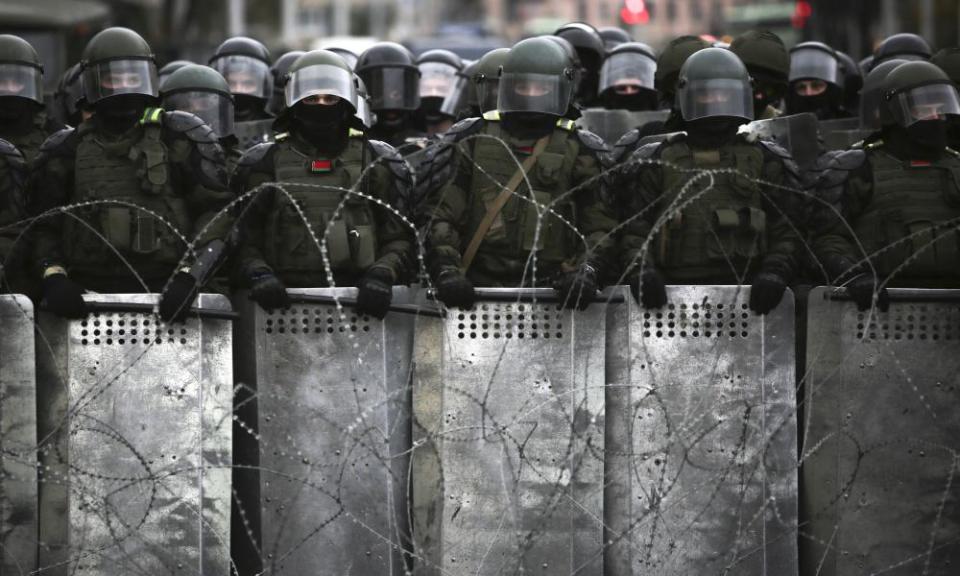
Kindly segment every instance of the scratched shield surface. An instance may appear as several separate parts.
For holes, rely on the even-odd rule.
[[[605,574],[614,576],[656,574],[796,575],[797,500],[796,405],[794,374],[793,298],[789,290],[778,308],[764,317],[749,311],[749,287],[721,286],[672,286],[667,288],[668,306],[654,310],[642,309],[629,298],[623,306],[614,306],[608,323],[607,456],[606,523],[608,527]]]
[[[595,303],[583,312],[573,312],[548,301],[508,301],[518,291],[478,290],[478,301],[471,310],[450,309],[446,319],[419,319],[415,344],[413,489],[417,574],[602,574],[605,303]],[[539,289],[519,291],[528,299],[533,295],[546,299],[553,291]],[[506,296],[507,301],[484,300],[486,295]]]
[[[959,573],[960,560],[960,410],[960,290],[890,289],[890,311],[859,311],[850,299],[831,298],[832,289],[820,286],[810,293],[804,412],[802,523],[800,546],[805,574],[830,576],[870,574],[947,576]]]
[[[229,574],[230,471],[233,381],[232,364],[232,327],[230,321],[192,317],[182,324],[161,324],[152,313],[108,310],[112,306],[155,303],[158,295],[85,295],[86,300],[105,308],[79,320],[65,320],[42,313],[38,327],[38,363],[41,381],[40,420],[42,475],[40,565],[44,574]],[[229,301],[223,296],[202,294],[197,300],[201,309],[230,310]]]
[[[0,574],[29,573],[37,569],[36,561],[38,514],[36,451],[37,438],[36,425],[36,374],[34,358],[34,312],[32,302],[23,295],[0,295],[0,474]]]
[[[268,312],[248,301],[241,306],[249,313],[241,338],[254,346],[246,358],[254,363],[246,368],[244,382],[256,390],[259,451],[258,479],[259,503],[250,501],[254,491],[244,490],[242,500],[260,508],[260,562],[269,574],[354,574],[403,575],[405,570],[402,552],[409,539],[407,500],[408,457],[410,446],[410,366],[415,315],[390,312],[383,321],[356,313],[352,308],[338,309],[335,303],[310,302],[310,297],[356,299],[356,288],[291,289],[292,308]],[[392,304],[403,305],[409,301],[409,288],[395,287]]]

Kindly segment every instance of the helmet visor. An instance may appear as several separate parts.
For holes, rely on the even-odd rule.
[[[789,81],[805,79],[817,79],[843,87],[843,75],[837,59],[827,52],[823,50],[811,48],[792,51],[790,59],[790,66]]]
[[[230,88],[231,93],[235,95],[245,95],[263,99],[269,99],[272,89],[272,76],[266,63],[253,57],[242,55],[230,55],[220,57],[212,61],[210,66],[220,73],[226,80]]]
[[[444,99],[440,109],[441,113],[449,116],[456,117],[465,106],[470,85],[469,79],[462,75],[458,75],[452,89]]]
[[[8,62],[0,64],[0,96],[15,96],[29,99],[41,104],[44,102],[43,97],[42,71],[37,67]]]
[[[689,121],[712,117],[734,117],[752,120],[754,116],[753,107],[753,93],[751,85],[743,80],[731,79],[703,79],[691,81],[680,89],[678,98],[683,119]]]
[[[439,62],[426,62],[418,66],[421,75],[419,83],[419,94],[421,98],[430,97],[444,98],[453,91],[456,80],[458,76],[458,70],[451,65]]]
[[[625,52],[612,55],[605,60],[601,69],[599,89],[601,93],[609,89],[624,86],[630,86],[640,89],[653,90],[656,67],[656,62],[638,53]]]
[[[365,97],[358,97],[355,117],[367,128],[371,128],[375,123],[374,116]]]
[[[418,88],[419,71],[415,68],[397,67],[379,67],[363,70],[360,75],[367,88],[370,99],[370,106],[372,110],[403,110],[412,111],[417,109],[420,104]]]
[[[499,77],[485,77],[477,82],[477,90],[480,107],[482,112],[492,111],[497,109],[499,93]]]
[[[960,115],[960,105],[957,90],[952,84],[932,84],[918,87],[895,94],[889,101],[890,110],[895,120],[902,126],[909,126],[918,121],[944,119],[949,115]]]
[[[563,116],[567,111],[572,95],[572,82],[564,76],[556,75],[525,73],[503,73],[499,83],[498,109],[503,113],[522,112],[542,113]]]
[[[177,110],[191,113],[197,116],[207,124],[220,139],[234,134],[234,104],[230,97],[222,93],[203,91],[182,91],[165,95],[163,99],[163,107],[167,110]]]
[[[292,107],[298,102],[310,96],[321,95],[337,96],[348,103],[355,112],[357,105],[357,97],[356,86],[351,71],[332,65],[312,65],[296,71],[290,77],[285,86],[285,100],[287,107]]]
[[[83,81],[84,92],[88,103],[93,104],[102,99],[117,95],[128,94],[136,94],[157,97],[159,84],[156,66],[151,60],[137,59],[135,60],[113,60],[100,62],[87,65],[84,70]]]

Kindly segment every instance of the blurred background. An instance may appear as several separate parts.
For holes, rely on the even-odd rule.
[[[618,26],[636,39],[660,48],[671,38],[683,34],[708,34],[723,42],[750,28],[768,28],[782,37],[788,47],[803,40],[820,40],[859,59],[870,53],[879,40],[898,31],[921,34],[934,48],[960,45],[960,2],[954,0],[461,0],[0,0],[0,33],[14,33],[30,41],[44,60],[49,91],[53,89],[63,69],[77,61],[88,38],[111,24],[134,28],[149,40],[161,64],[178,58],[205,62],[216,46],[229,36],[249,35],[265,43],[275,56],[291,49],[306,49],[337,45],[358,53],[378,39],[402,42],[416,53],[442,46],[472,60],[492,48],[509,45],[523,37],[553,32],[560,24],[581,20],[596,26]]]

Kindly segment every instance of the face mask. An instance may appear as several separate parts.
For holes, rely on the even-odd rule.
[[[0,97],[0,123],[9,124],[19,123],[25,120],[31,120],[36,110],[36,103],[28,99],[16,96]]]
[[[377,124],[381,127],[393,131],[397,131],[401,129],[407,121],[407,117],[406,113],[398,111],[383,111],[377,113]]]
[[[807,112],[816,114],[819,119],[830,119],[834,117],[836,104],[835,99],[829,90],[816,96],[801,96],[797,95],[791,91],[786,98],[787,102],[787,107],[789,114],[807,113]]]
[[[689,138],[694,145],[709,147],[718,147],[730,140],[736,135],[739,126],[744,123],[744,119],[724,117],[710,117],[685,122]]]
[[[294,129],[301,137],[322,150],[336,151],[341,150],[347,136],[347,125],[346,121],[350,110],[342,103],[332,106],[297,104],[293,110],[296,121]]]
[[[140,119],[152,99],[147,96],[136,94],[122,94],[100,100],[95,105],[95,113],[100,122],[109,132],[122,133],[132,128]]]
[[[918,121],[906,128],[906,134],[911,144],[917,148],[921,155],[937,155],[943,151],[947,144],[947,122],[944,120],[926,120],[922,121]]]
[[[547,114],[537,113],[504,113],[501,120],[503,128],[510,134],[515,137],[523,139],[538,139],[551,133],[557,121],[556,117]]]
[[[242,94],[234,94],[235,110],[235,119],[242,121],[253,118],[260,114],[264,107],[264,103],[262,99],[254,96]]]
[[[615,93],[611,90],[606,92],[603,96],[603,104],[606,109],[619,109],[633,111],[638,111],[655,110],[657,105],[657,97],[655,93],[641,93],[629,95],[620,95]]]

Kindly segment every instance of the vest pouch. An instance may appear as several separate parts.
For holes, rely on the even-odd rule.
[[[912,247],[911,254],[904,254],[904,258],[909,258],[910,262],[903,271],[898,271],[897,276],[901,276],[905,273],[918,276],[940,276],[955,268],[958,261],[958,255],[956,233],[947,227],[937,227],[934,223],[927,221],[913,221],[906,224],[905,231],[911,241],[903,243]]]
[[[136,212],[133,242],[131,248],[134,253],[141,254],[151,254],[159,250],[160,246],[157,228],[158,224],[155,218],[151,215],[139,210]]]
[[[520,248],[525,252],[542,250],[545,245],[549,245],[545,240],[555,219],[546,209],[552,200],[551,196],[548,192],[534,191],[535,202],[524,202],[526,209],[520,236],[522,240]],[[540,223],[538,231],[538,219],[540,219]],[[542,219],[539,213],[543,212]]]
[[[535,188],[545,189],[557,194],[565,192],[567,190],[555,190],[562,179],[564,163],[564,156],[560,154],[548,152],[544,152],[536,160],[535,174],[530,175],[531,185]]]
[[[744,207],[737,210],[730,208],[715,209],[712,213],[712,230],[706,230],[705,246],[708,259],[712,262],[724,262],[731,258],[744,259],[757,257],[760,253],[760,245],[765,235],[766,227],[765,213],[755,208]]]
[[[370,225],[355,225],[350,228],[348,234],[349,247],[353,265],[360,270],[364,270],[372,265],[376,259],[376,244],[374,227]]]
[[[346,223],[341,219],[336,219],[327,228],[325,226],[326,234],[322,240],[326,246],[328,259],[330,263],[331,269],[336,270],[348,269],[351,265],[352,259]],[[323,232],[324,228],[319,231]]]
[[[132,209],[124,206],[109,206],[101,210],[101,230],[107,242],[114,248],[121,252],[129,251],[131,247]]]

